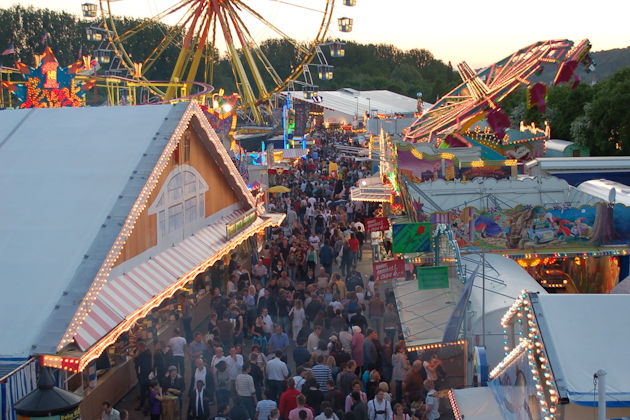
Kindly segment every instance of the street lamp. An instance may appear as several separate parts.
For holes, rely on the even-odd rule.
[[[368,101],[368,118],[371,118],[371,100],[369,97],[365,99],[369,100]]]

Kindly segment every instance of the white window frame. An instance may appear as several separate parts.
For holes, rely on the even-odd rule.
[[[156,198],[149,208],[148,215],[157,214],[157,231],[158,243],[178,238],[182,238],[185,231],[190,227],[197,224],[200,220],[205,218],[205,193],[209,190],[208,185],[198,171],[190,165],[182,164],[173,169],[169,174],[161,188]]]

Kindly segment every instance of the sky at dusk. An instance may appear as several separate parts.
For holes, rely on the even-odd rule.
[[[630,32],[626,20],[630,12],[630,2],[623,0],[576,1],[558,0],[530,0],[523,2],[492,0],[477,2],[458,0],[425,1],[417,0],[358,0],[355,7],[342,6],[342,0],[336,0],[328,37],[367,43],[390,43],[402,49],[426,48],[441,60],[455,64],[465,60],[474,67],[481,67],[499,60],[520,48],[540,40],[565,38],[577,41],[588,37],[591,41],[594,51],[630,46]],[[246,3],[291,37],[300,40],[309,40],[317,30],[322,14],[308,9],[323,10],[326,0],[245,0]],[[139,17],[153,15],[173,4],[176,0],[122,0],[111,3],[114,13]],[[13,0],[0,0],[2,8],[17,3],[25,6],[46,7],[80,14],[81,0],[26,0],[17,2]],[[340,16],[354,18],[354,27],[352,33],[341,33],[335,23]],[[251,24],[252,35],[258,40],[275,36],[270,30]],[[305,7],[301,8],[289,5],[291,2]]]

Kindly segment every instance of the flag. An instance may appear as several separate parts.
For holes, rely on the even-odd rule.
[[[4,56],[6,55],[15,54],[15,49],[13,45],[10,45],[8,48],[3,51],[0,55]]]
[[[503,139],[505,135],[505,129],[510,127],[510,121],[508,116],[499,108],[496,108],[489,111],[486,118],[488,123],[498,139]]]
[[[554,82],[554,86],[560,83],[564,83],[570,81],[577,67],[578,62],[574,60],[562,62],[555,77]]]
[[[447,343],[453,342],[458,340],[461,327],[466,313],[466,309],[470,296],[476,275],[479,268],[479,264],[468,278],[466,282],[459,298],[451,315],[444,331],[442,342]]]
[[[546,109],[547,91],[547,86],[543,83],[536,83],[528,87],[527,92],[527,108],[532,108],[533,106],[537,106],[539,112],[544,113]]]

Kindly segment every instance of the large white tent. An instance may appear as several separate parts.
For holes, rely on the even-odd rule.
[[[397,93],[385,90],[375,90],[361,91],[349,88],[345,88],[334,91],[319,91],[316,98],[306,99],[301,91],[286,91],[282,93],[286,96],[290,96],[292,99],[321,106],[324,110],[324,121],[335,123],[350,124],[356,119],[362,119],[364,114],[370,115],[383,114],[391,115],[396,114],[412,117],[417,110],[417,100]],[[431,104],[423,103],[422,110],[430,108]]]
[[[551,294],[532,297],[532,306],[558,389],[560,398],[581,406],[595,406],[593,390],[593,376],[600,368],[607,372],[606,387],[607,407],[625,407],[629,411],[623,415],[630,415],[630,331],[627,326],[630,315],[630,294]]]
[[[0,112],[0,186],[3,198],[0,202],[0,276],[2,283],[0,306],[4,315],[0,337],[0,357],[25,358],[34,353],[54,351],[77,306],[63,304],[65,300],[81,300],[93,277],[81,275],[93,257],[91,247],[104,247],[106,243],[96,243],[110,227],[103,224],[112,210],[125,205],[130,199],[118,196],[132,180],[128,176],[146,160],[147,169],[154,164],[148,155],[161,129],[166,134],[169,115],[175,122],[185,108],[168,105],[153,106],[37,109]],[[121,220],[122,214],[109,223],[115,228]],[[75,278],[82,277],[83,285],[73,282]],[[49,322],[57,319],[54,326]]]

